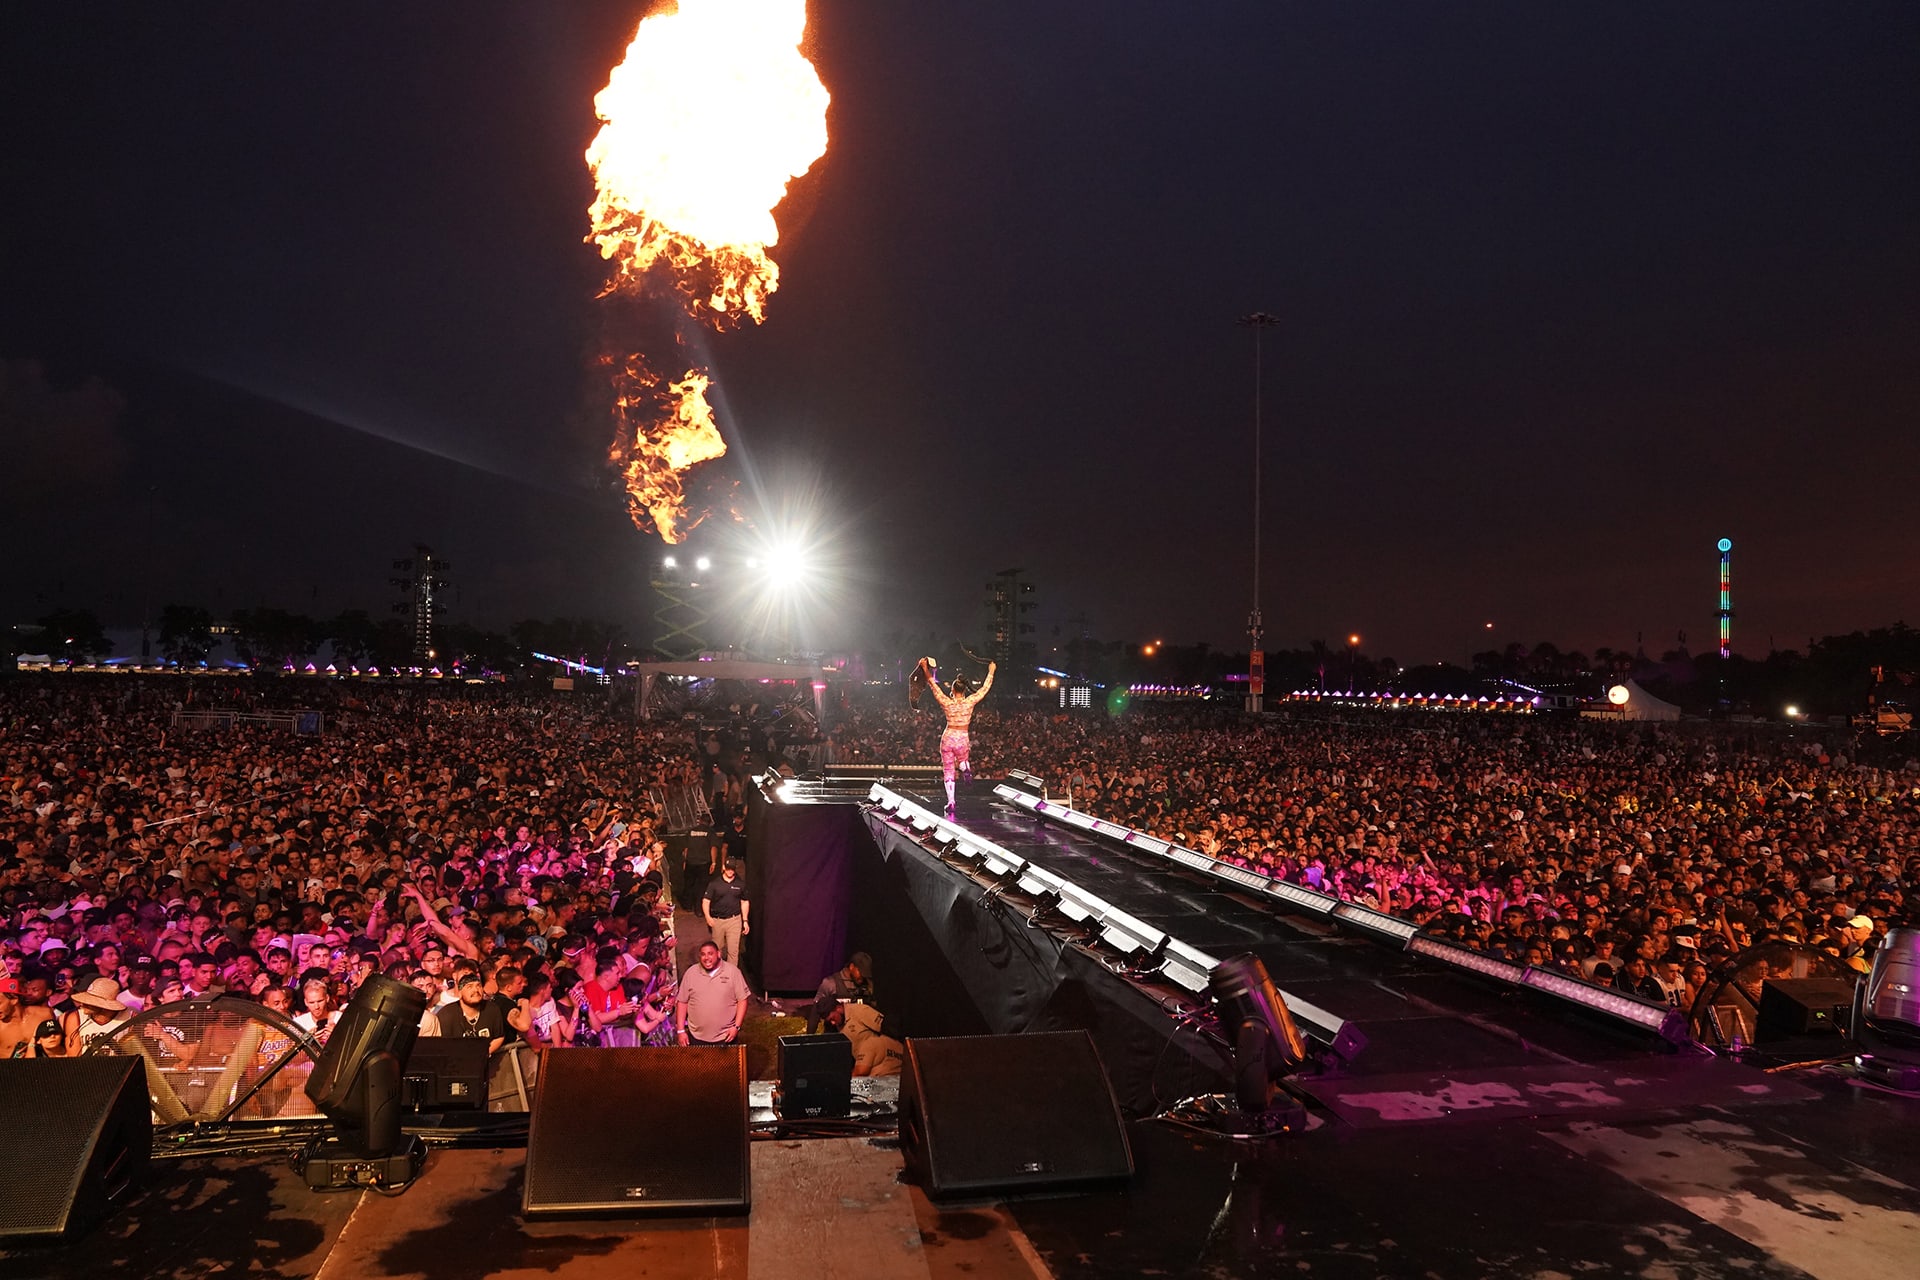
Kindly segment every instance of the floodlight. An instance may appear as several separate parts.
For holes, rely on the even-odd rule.
[[[1688,1038],[1684,1030],[1685,1016],[1681,1011],[1665,1004],[1635,997],[1548,969],[1528,967],[1522,977],[1521,984],[1548,992],[1675,1039],[1672,1019],[1679,1018],[1681,1025],[1677,1038],[1684,1040]]]
[[[698,571],[705,572],[711,569],[712,563],[710,557],[702,556],[696,559],[695,566]]]
[[[1451,965],[1515,984],[1522,982],[1526,966],[1503,960],[1486,953],[1445,943],[1423,934],[1417,934],[1408,941],[1408,951]]]
[[[1332,916],[1372,932],[1382,934],[1404,942],[1418,933],[1418,927],[1403,919],[1348,902],[1342,902],[1331,910]]]

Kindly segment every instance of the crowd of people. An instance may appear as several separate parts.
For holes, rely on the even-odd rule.
[[[492,1048],[730,1042],[738,1033],[743,1004],[692,998],[718,983],[743,994],[738,940],[750,927],[749,906],[715,844],[710,866],[671,867],[655,798],[674,788],[708,790],[723,763],[698,751],[692,727],[634,725],[628,707],[497,689],[387,690],[306,683],[294,696],[326,702],[327,732],[305,736],[281,727],[176,728],[183,692],[230,707],[274,696],[233,682],[213,688],[178,681],[22,679],[0,683],[0,1056],[75,1056],[146,1008],[238,993],[276,1010],[321,1045],[358,985],[375,972],[413,984],[428,998],[421,1035],[485,1037]],[[675,890],[727,948],[701,946],[686,975],[675,967]],[[714,821],[737,837],[724,783],[716,788]]]
[[[1013,710],[986,704],[974,722],[974,749],[983,776],[1024,768],[1077,808],[1255,871],[1401,916],[1452,942],[1688,1007],[1724,962],[1768,940],[1812,946],[1859,972],[1888,926],[1915,923],[1920,867],[1920,772],[1903,764],[1854,761],[1845,729],[1784,733],[1742,726],[1616,724],[1561,717],[1415,711],[1270,717],[1256,724],[1213,709],[1136,706],[1118,718]],[[930,760],[941,720],[895,705],[862,710],[835,737],[839,757],[854,760]]]
[[[740,755],[689,723],[635,724],[630,706],[542,692],[302,684],[299,697],[325,700],[325,733],[237,723],[195,730],[175,726],[185,681],[25,677],[0,683],[0,1057],[79,1055],[147,1008],[228,993],[248,995],[321,1044],[358,985],[375,972],[414,984],[428,999],[422,1035],[485,1037],[491,1047],[729,1043],[738,1036],[749,992],[737,964],[753,908],[725,851],[740,852]],[[1405,917],[1444,939],[1659,999],[1685,1003],[1722,961],[1768,939],[1817,947],[1857,971],[1888,926],[1913,922],[1920,871],[1920,771],[1850,759],[1840,741],[1685,725],[1635,727],[1533,717],[1423,713],[1250,722],[1215,710],[1138,707],[1112,718],[987,703],[973,721],[974,768],[985,777],[1024,767],[1080,808],[1257,871]],[[936,761],[945,720],[892,694],[839,709],[826,752],[840,760]],[[678,787],[708,797],[726,839],[703,867],[672,866],[656,797]],[[891,1050],[867,1005],[872,960],[859,957],[824,986],[814,1020],[867,1040],[883,1069]],[[275,696],[236,682],[217,690],[226,707]],[[676,904],[681,928],[704,926],[702,946],[676,952]]]

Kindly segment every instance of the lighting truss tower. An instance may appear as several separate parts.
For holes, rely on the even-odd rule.
[[[1732,540],[1722,536],[1716,545],[1720,554],[1719,567],[1719,606],[1718,611],[1719,655],[1723,661],[1731,657],[1731,623],[1733,616],[1730,585]]]
[[[707,605],[709,587],[699,581],[700,575],[687,567],[696,562],[686,557],[669,554],[657,562],[651,581],[655,599],[653,648],[667,661],[692,661],[711,648],[707,633],[712,618]]]
[[[1019,568],[1010,568],[998,572],[985,586],[992,633],[990,654],[1000,666],[1009,666],[1030,646],[1020,638],[1034,632],[1033,624],[1022,619],[1037,606],[1029,597],[1034,593],[1034,585],[1023,580],[1025,571]]]
[[[436,653],[434,631],[437,602],[451,584],[448,575],[452,567],[448,562],[435,556],[429,547],[416,543],[413,557],[391,561],[393,567],[400,575],[390,578],[390,584],[406,592],[406,599],[394,606],[396,612],[412,616],[413,656],[416,663],[424,665],[434,660]]]
[[[1261,493],[1262,471],[1262,341],[1264,330],[1281,324],[1279,318],[1269,313],[1255,312],[1239,318],[1237,324],[1253,329],[1255,341],[1254,386],[1252,566],[1252,605],[1248,621],[1248,634],[1250,640],[1247,711],[1257,713],[1263,711],[1264,691],[1264,652],[1262,643],[1264,632],[1261,605]]]

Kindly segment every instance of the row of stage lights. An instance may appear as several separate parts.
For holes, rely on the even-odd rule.
[[[1389,709],[1417,707],[1521,713],[1534,712],[1545,701],[1540,697],[1524,698],[1501,695],[1494,697],[1465,695],[1411,694],[1380,692],[1333,692],[1313,690],[1295,690],[1284,701],[1311,703],[1368,703],[1374,706]]]
[[[1663,1003],[1645,1000],[1574,978],[1555,970],[1521,965],[1424,935],[1412,922],[1283,880],[1261,874],[1053,802],[1002,783],[994,794],[1040,816],[1145,851],[1321,917],[1335,920],[1417,955],[1519,987],[1525,987],[1571,1001],[1681,1044],[1691,1040],[1684,1012]],[[1286,996],[1296,1015],[1320,1025],[1340,1025],[1340,1019]]]
[[[1206,993],[1222,960],[1141,921],[1091,893],[877,782],[870,790],[869,800],[936,844],[970,862],[978,862],[988,874],[1010,882],[1029,897],[1051,899],[1062,916],[1096,934],[1101,942],[1128,957],[1136,971],[1155,972],[1195,996]],[[1329,1043],[1338,1039],[1345,1021],[1290,993],[1281,992],[1295,1019],[1308,1023]],[[1110,833],[1127,830],[1076,814],[1075,825],[1089,825]],[[1023,794],[1002,785],[995,794],[1015,798]]]

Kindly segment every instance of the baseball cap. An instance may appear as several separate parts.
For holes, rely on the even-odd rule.
[[[45,1019],[38,1026],[34,1034],[33,1038],[37,1040],[52,1035],[63,1034],[60,1024],[55,1019]]]
[[[0,975],[0,994],[19,995],[20,987],[18,980],[12,976]]]
[[[1864,915],[1855,915],[1847,921],[1848,927],[1859,929],[1871,929],[1874,923],[1870,918]]]

